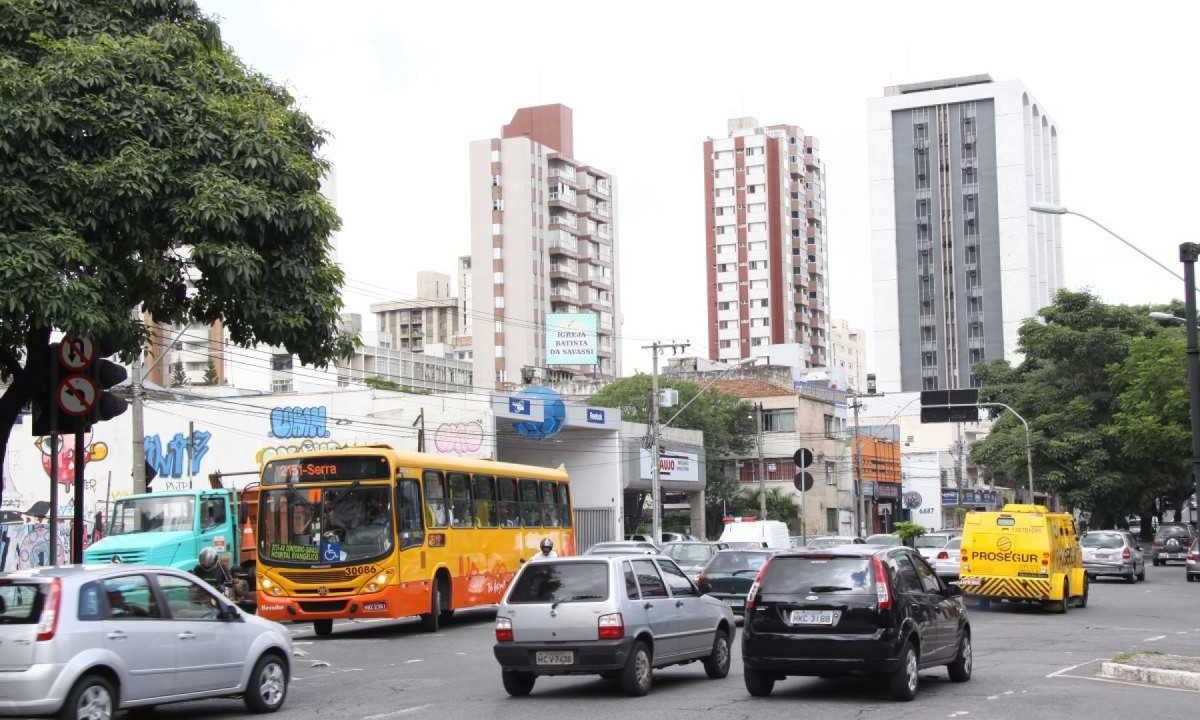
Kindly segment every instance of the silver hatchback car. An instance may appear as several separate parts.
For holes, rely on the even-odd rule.
[[[494,654],[500,665],[503,685],[511,696],[528,696],[538,676],[596,674],[619,682],[626,694],[638,697],[650,691],[653,668],[701,661],[709,678],[718,679],[728,675],[735,627],[734,616],[722,602],[702,594],[673,560],[662,556],[628,555],[620,556],[584,556],[533,561],[525,565],[511,583],[501,603],[496,620]]]
[[[54,714],[68,720],[109,720],[120,710],[202,698],[240,695],[251,712],[274,712],[282,706],[287,693],[292,645],[289,634],[279,624],[242,612],[208,585],[183,572],[161,567],[107,565],[51,567],[0,574],[0,716]]]

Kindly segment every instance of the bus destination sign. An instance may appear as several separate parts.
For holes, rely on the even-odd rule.
[[[329,456],[298,459],[273,460],[266,465],[263,475],[263,484],[268,485],[295,483],[391,479],[388,458],[381,456]]]

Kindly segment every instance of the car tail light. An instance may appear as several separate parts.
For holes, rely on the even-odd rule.
[[[1131,551],[1127,546],[1122,553],[1122,557],[1123,561],[1127,561],[1131,559]]]
[[[941,560],[949,560],[951,555],[946,551],[941,551],[937,554],[936,559]]]
[[[511,619],[506,617],[498,617],[496,621],[495,630],[495,635],[497,642],[510,642],[514,640],[514,636],[513,632]]]
[[[882,562],[879,557],[873,555],[872,560],[875,576],[878,608],[881,610],[890,609],[892,605],[888,577]]]
[[[51,584],[38,624],[36,640],[41,641],[51,640],[55,635],[57,629],[61,600],[61,579],[55,578]]]
[[[1041,564],[1044,566],[1048,566],[1050,562],[1050,557],[1051,557],[1049,553],[1042,553]]]
[[[1200,552],[1194,551],[1188,553],[1187,558],[1190,561],[1197,561],[1200,557]]]
[[[769,558],[762,566],[758,572],[748,592],[745,602],[745,610],[747,615],[755,606],[762,579],[771,561]]]
[[[624,633],[623,616],[619,613],[613,613],[600,616],[598,619],[598,639],[603,640],[620,639],[624,637]]]

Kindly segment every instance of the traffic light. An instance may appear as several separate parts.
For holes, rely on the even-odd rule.
[[[91,366],[92,378],[97,395],[89,420],[93,423],[109,420],[122,414],[128,407],[128,401],[113,394],[110,389],[124,381],[129,376],[124,367],[104,358],[115,353],[117,349],[106,341],[102,340],[96,344],[96,353],[98,357]]]
[[[936,390],[926,390],[921,392],[921,423],[975,422],[979,421],[978,388],[970,389]]]

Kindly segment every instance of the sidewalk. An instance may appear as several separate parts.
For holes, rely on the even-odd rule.
[[[1165,654],[1152,651],[1148,652],[1123,653],[1102,664],[1101,675],[1107,678],[1189,690],[1200,691],[1200,657],[1196,657]]]

